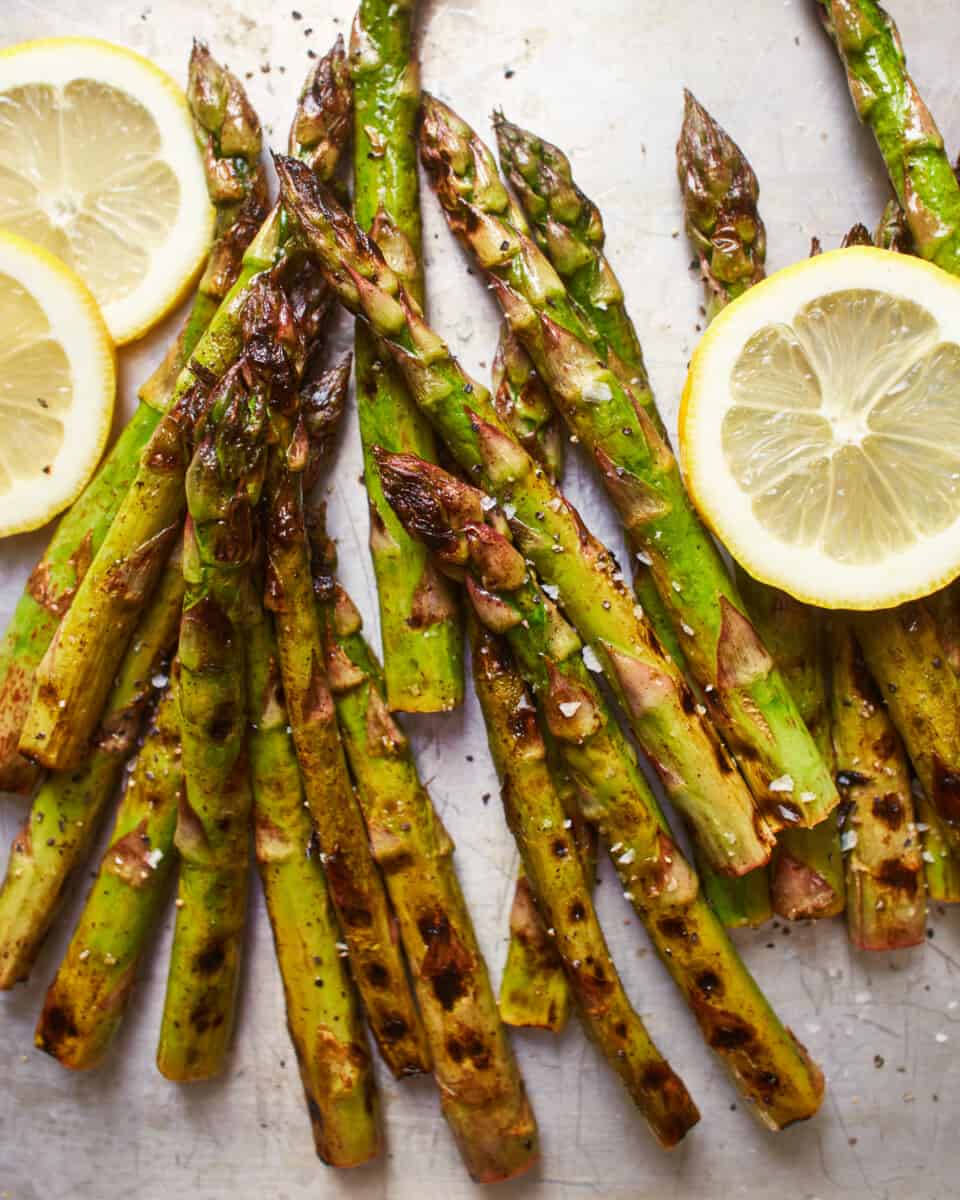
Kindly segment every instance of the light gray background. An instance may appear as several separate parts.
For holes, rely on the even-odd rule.
[[[874,221],[885,197],[884,175],[872,145],[856,125],[835,59],[814,18],[812,0],[747,0],[738,4],[612,0],[453,0],[428,6],[422,48],[425,82],[483,130],[494,105],[567,148],[582,186],[604,207],[611,258],[624,282],[662,409],[674,414],[698,318],[699,290],[688,271],[689,251],[682,236],[673,155],[684,85],[691,87],[747,150],[760,178],[773,268],[805,255],[812,233],[831,247],[854,220]],[[742,1109],[607,874],[600,895],[606,929],[634,1001],[702,1107],[703,1122],[672,1155],[660,1152],[575,1024],[561,1039],[522,1034],[514,1039],[542,1129],[543,1165],[534,1176],[498,1189],[504,1200],[597,1196],[689,1200],[698,1196],[942,1200],[957,1193],[960,1146],[955,1127],[960,1084],[957,913],[933,914],[927,946],[894,956],[854,954],[839,923],[747,933],[737,941],[777,1008],[824,1066],[829,1088],[817,1119],[778,1136],[763,1132]],[[428,1083],[383,1080],[389,1149],[383,1163],[347,1175],[329,1171],[315,1159],[290,1045],[267,922],[258,896],[245,966],[236,1049],[227,1076],[214,1083],[177,1088],[160,1079],[153,1065],[170,925],[168,920],[109,1063],[93,1076],[73,1077],[32,1047],[33,1022],[76,913],[84,879],[37,967],[34,982],[0,998],[0,1200],[71,1200],[337,1197],[464,1200],[482,1193],[466,1180]],[[321,52],[352,17],[350,0],[204,0],[2,0],[2,42],[64,34],[96,35],[128,44],[183,80],[191,35],[203,38],[246,82],[274,145],[281,147],[310,46]],[[464,712],[414,726],[419,764],[458,847],[459,870],[494,976],[499,979],[516,857],[497,802],[480,803],[496,786],[473,701]],[[425,200],[431,317],[471,370],[485,378],[494,340],[495,307],[465,266],[428,193]],[[955,0],[900,0],[894,5],[917,79],[952,147],[960,144],[960,101],[955,83],[960,41]],[[331,514],[347,583],[376,633],[356,432],[351,424],[337,462]],[[5,621],[44,539],[35,535],[6,542],[0,562],[0,617]],[[124,411],[176,323],[172,322],[145,343],[120,355]],[[597,531],[618,543],[608,508],[574,461],[567,486]],[[1,857],[22,816],[22,801],[0,798]]]

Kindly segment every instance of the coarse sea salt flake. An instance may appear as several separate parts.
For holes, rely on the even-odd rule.
[[[588,669],[594,672],[602,672],[602,665],[598,657],[592,647],[588,645],[584,645],[582,652],[582,656],[584,663]]]
[[[581,395],[585,401],[595,403],[603,403],[612,400],[612,392],[610,386],[605,382],[601,380],[594,380],[582,389]]]

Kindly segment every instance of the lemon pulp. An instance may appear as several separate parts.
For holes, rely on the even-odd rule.
[[[41,83],[21,85],[0,94],[0,224],[52,251],[83,278],[102,306],[130,295],[147,272],[153,252],[163,245],[176,221],[180,205],[180,187],[172,168],[158,157],[163,143],[153,115],[133,97],[99,81],[79,78],[62,87]]]
[[[802,306],[791,321],[763,326],[746,341],[731,370],[730,405],[721,424],[721,446],[733,479],[749,497],[754,516],[774,537],[791,545],[813,547],[837,563],[874,563],[947,529],[960,514],[960,345],[941,339],[938,324],[930,312],[912,300],[867,288],[828,293]]]
[[[53,338],[46,314],[33,296],[9,275],[0,271],[0,326],[5,332],[4,344],[0,350],[0,415],[6,432],[0,443],[0,496],[9,494],[18,481],[31,478],[54,462],[64,441],[64,417],[73,399],[73,380],[69,362],[61,344]]]

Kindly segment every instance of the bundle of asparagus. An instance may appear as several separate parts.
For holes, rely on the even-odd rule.
[[[203,156],[209,193],[218,213],[211,255],[186,322],[160,366],[141,391],[141,404],[88,488],[61,521],[44,556],[32,574],[7,633],[0,668],[0,777],[6,787],[28,786],[37,773],[16,751],[38,663],[57,632],[57,622],[68,608],[91,557],[102,544],[138,470],[141,455],[154,436],[161,456],[175,460],[180,432],[210,379],[202,367],[196,375],[185,370],[190,360],[215,364],[214,345],[221,333],[204,337],[222,302],[248,267],[251,243],[265,212],[266,184],[261,163],[261,128],[239,82],[213,59],[205,47],[196,45],[191,56],[187,94]],[[136,631],[113,679],[107,704],[91,713],[96,732],[79,738],[82,766],[48,776],[37,793],[24,829],[15,841],[0,897],[0,986],[8,988],[28,974],[71,871],[85,856],[126,761],[137,743],[152,685],[175,641],[183,594],[180,554],[169,554],[179,526],[174,520],[110,577]],[[180,372],[191,374],[181,391],[179,409],[166,418]],[[97,631],[92,646],[112,647],[107,623]],[[52,844],[31,834],[42,825],[59,830]],[[145,568],[160,575],[151,592],[141,575]],[[74,650],[84,658],[83,644]]]
[[[28,792],[46,769],[0,890],[0,988],[27,977],[72,870],[85,858],[127,761],[129,776],[100,868],[38,1021],[36,1043],[73,1069],[100,1064],[127,1009],[138,967],[177,870],[176,919],[157,1065],[173,1081],[207,1078],[223,1070],[231,1043],[248,886],[251,828],[317,1153],[328,1164],[355,1167],[382,1152],[382,1121],[364,1024],[395,1077],[431,1072],[467,1170],[480,1183],[510,1179],[537,1162],[538,1128],[502,1021],[561,1029],[572,1007],[664,1147],[674,1146],[699,1119],[696,1105],[631,1006],[594,909],[591,890],[598,843],[703,1033],[764,1125],[779,1130],[818,1111],[823,1075],[765,1001],[723,926],[846,912],[851,940],[862,949],[891,949],[923,940],[925,897],[960,899],[960,681],[950,666],[955,598],[830,621],[725,565],[684,490],[619,282],[605,256],[602,214],[577,186],[563,151],[497,114],[494,122],[506,186],[484,142],[443,103],[424,96],[419,150],[450,227],[486,273],[505,315],[490,394],[468,376],[426,320],[415,138],[421,100],[413,34],[415,1],[361,0],[348,57],[339,41],[306,80],[279,173],[282,197],[268,214],[259,125],[238,81],[195,45],[187,92],[217,217],[214,246],[188,318],[99,474],[60,524],[19,605],[0,655],[0,786]],[[475,686],[521,863],[499,1010],[442,827],[395,712],[444,712],[464,696],[458,584],[465,598]],[[898,199],[883,215],[876,242],[960,272],[960,191],[935,126],[907,73],[895,25],[874,0],[819,0],[862,118],[875,129]],[[766,239],[755,176],[742,151],[688,92],[678,153],[686,228],[698,256],[710,318],[764,277]],[[335,298],[356,316],[357,394],[384,665],[365,642],[358,610],[336,579],[336,550],[311,495],[347,400],[350,360],[326,361],[323,322]],[[594,460],[638,563],[633,589],[561,491],[562,420]],[[685,857],[595,674],[601,674],[695,843],[704,883]],[[331,187],[351,127],[354,134],[355,220]],[[846,802],[841,860],[835,781]],[[460,475],[437,466],[441,442]]]

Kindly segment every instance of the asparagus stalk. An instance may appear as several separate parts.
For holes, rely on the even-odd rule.
[[[697,256],[706,295],[706,314],[710,320],[723,306],[763,277],[766,239],[765,229],[757,207],[758,187],[755,174],[741,151],[686,90],[684,123],[677,153],[687,235]],[[735,880],[716,874],[697,847],[697,859],[706,893],[725,926],[761,925],[772,916],[769,871],[763,868]]]
[[[382,1149],[378,1098],[359,1000],[345,957],[340,953],[338,925],[315,847],[313,823],[304,802],[302,786],[282,693],[276,637],[257,594],[250,605],[244,629],[246,650],[246,683],[250,721],[249,742],[256,854],[284,990],[288,1030],[295,1049],[318,1156],[332,1167],[357,1166],[379,1155]]]
[[[562,962],[540,916],[521,861],[510,915],[508,951],[500,986],[499,1005],[501,1016],[509,1026],[540,1028],[561,1033],[569,1017],[572,999]],[[581,811],[581,784],[576,782],[559,745],[548,731],[543,731],[553,785],[566,813],[572,837],[583,866],[585,879],[592,890],[596,883],[597,827]],[[606,784],[616,774],[619,764],[611,761],[605,773]]]
[[[55,917],[69,877],[89,852],[103,813],[113,797],[125,763],[138,742],[144,714],[177,635],[184,591],[179,549],[168,560],[122,662],[87,760],[78,770],[50,774],[40,786],[24,826],[12,844],[6,875],[0,893],[0,989],[7,990],[29,975],[44,938]]]
[[[508,950],[500,985],[498,1005],[501,1018],[507,1025],[523,1028],[536,1028],[558,1033],[564,1029],[569,1018],[572,998],[561,958],[538,909],[526,872],[520,865],[510,912]]]
[[[80,762],[142,603],[152,588],[184,509],[184,477],[189,459],[187,444],[205,390],[234,363],[241,350],[241,312],[258,275],[272,267],[284,253],[289,230],[278,205],[270,214],[245,252],[239,275],[178,378],[168,406],[144,448],[131,485],[119,505],[114,518],[37,670],[32,702],[21,735],[20,749],[29,757],[55,770]],[[301,101],[294,133],[305,124],[304,109],[313,116],[312,145],[296,142],[305,159],[328,172],[349,127],[350,93],[342,43],[338,43],[317,68]]]
[[[321,619],[316,610],[304,510],[303,473],[308,464],[304,415],[291,411],[274,415],[276,449],[272,456],[267,527],[268,573],[267,603],[275,615],[284,692],[307,802],[316,827],[328,883],[367,1016],[382,1057],[397,1078],[430,1070],[429,1052],[406,970],[386,892],[351,782],[338,728],[331,683],[324,658]],[[342,405],[349,362],[318,381],[309,402],[332,430]]]
[[[315,555],[314,584],[323,626],[325,653],[340,728],[375,857],[385,880],[412,975],[444,1113],[473,1180],[489,1183],[509,1179],[531,1168],[539,1156],[537,1130],[513,1053],[499,1017],[490,979],[452,862],[453,846],[419,778],[408,740],[388,711],[383,672],[363,638],[359,613],[334,578],[335,551],[319,526],[314,529]]]
[[[436,451],[432,429],[419,412],[402,377],[388,356],[380,353],[368,328],[359,323],[356,332],[357,405],[364,456],[364,474],[370,505],[370,549],[377,582],[386,687],[390,709],[414,712],[446,711],[461,703],[463,695],[462,631],[449,585],[435,574],[425,550],[404,532],[384,499],[371,449],[377,444],[435,461]],[[415,129],[420,99],[419,70],[412,39],[417,0],[361,0],[353,27],[349,59],[355,87],[355,214],[361,229],[370,231],[421,307],[424,295]]]
[[[384,456],[381,463],[387,494],[448,570],[465,573],[472,605],[483,625],[506,638],[519,668],[539,699],[556,743],[581,793],[584,815],[594,820],[607,841],[620,881],[664,963],[687,1000],[709,1045],[718,1053],[763,1122],[775,1130],[814,1114],[823,1092],[820,1072],[777,1018],[744,967],[716,917],[698,890],[696,876],[684,859],[650,790],[636,776],[636,762],[611,720],[602,697],[582,662],[579,639],[547,595],[523,582],[524,562],[504,536],[502,520],[487,497],[431,466],[397,456]]]
[[[103,1061],[128,1007],[142,953],[162,911],[174,865],[174,834],[182,789],[179,718],[176,691],[177,664],[173,665],[171,682],[159,702],[152,725],[129,776],[110,841],[65,956],[47,992],[35,1036],[36,1045],[59,1060],[63,1066],[78,1070],[93,1068]]]
[[[956,852],[960,835],[960,682],[948,664],[930,610],[924,601],[915,601],[890,612],[865,613],[856,617],[854,628],[869,670],[878,684],[892,720],[905,744],[927,801],[921,814],[939,850],[946,845]],[[943,899],[960,899],[958,894]]]
[[[904,52],[895,23],[875,0],[819,0],[829,32],[841,58],[859,117],[874,133],[910,235],[910,250],[951,272],[960,275],[960,188],[935,122],[907,70]],[[958,851],[960,836],[955,827],[960,815],[957,798],[960,775],[960,741],[953,714],[960,694],[944,695],[940,669],[916,660],[917,634],[932,654],[929,662],[942,662],[945,651],[933,631],[927,610],[909,605],[903,613],[867,619],[856,628],[867,663],[889,703],[891,686],[899,688],[889,709],[926,792],[920,812],[929,828],[925,848],[938,865],[927,877],[932,894],[942,891],[944,900],[960,898],[953,884],[959,871],[939,862],[946,844]],[[909,695],[908,686],[933,669],[932,691]],[[890,669],[895,658],[915,674],[898,682]],[[937,732],[937,742],[924,744],[922,731]],[[899,635],[901,646],[884,645],[884,633],[890,642]],[[943,709],[948,710],[948,727],[942,727]]]
[[[829,719],[830,693],[827,658],[827,642],[821,614],[739,571],[741,591],[756,626],[790,686],[800,715],[813,736],[825,762],[834,770],[835,762]],[[770,890],[774,911],[789,920],[831,917],[843,911],[845,899],[844,874],[838,826],[832,817],[811,830],[783,830],[779,836],[770,879]]]
[[[904,749],[863,659],[850,625],[842,619],[835,620],[831,633],[833,735],[836,751],[839,781],[850,808],[845,835],[851,845],[846,861],[848,927],[852,943],[862,950],[890,950],[923,943],[926,911],[919,838],[915,822],[909,770]]]
[[[494,120],[502,167],[514,191],[523,197],[524,208],[531,213],[534,237],[541,249],[550,257],[574,301],[588,321],[629,370],[631,379],[645,386],[638,397],[662,436],[667,436],[649,389],[640,344],[625,306],[622,288],[602,251],[605,238],[601,213],[575,185],[567,157],[556,147],[524,131],[496,114]],[[763,871],[734,879],[716,874],[698,850],[706,890],[727,925],[760,924],[770,915],[769,895]],[[679,666],[683,664],[683,654],[647,568],[640,563],[635,578],[638,596],[660,639]],[[502,341],[509,336],[519,351],[526,355],[506,321]],[[519,970],[522,959],[511,941],[511,955]],[[498,403],[498,412],[509,422],[508,411]],[[503,985],[510,983],[510,957]],[[518,893],[521,915],[526,911]]]
[[[373,847],[398,918],[398,928],[410,964],[444,1111],[472,1177],[485,1182],[504,1180],[530,1168],[538,1154],[537,1129],[512,1052],[501,1025],[486,968],[452,863],[453,847],[420,781],[409,745],[388,711],[383,671],[362,635],[359,614],[335,581],[336,551],[323,529],[322,509],[311,514],[314,589],[331,678],[344,686],[333,688],[337,717]],[[304,473],[304,491],[309,494],[317,482],[322,455],[346,402],[349,361],[320,375],[300,392],[311,452]],[[456,1047],[483,1047],[485,1067],[472,1048],[466,1056]]]
[[[625,527],[632,550],[649,569],[690,671],[771,828],[814,826],[840,802],[832,779],[800,717],[784,680],[755,632],[732,579],[685,491],[672,453],[638,395],[648,389],[641,378],[635,383],[607,358],[608,344],[588,328],[549,261],[517,222],[490,152],[473,131],[440,102],[426,96],[421,131],[421,156],[452,230],[486,270],[506,316],[544,378],[572,434],[589,449]],[[550,176],[537,174],[537,186],[550,195]]]
[[[558,482],[563,472],[563,437],[560,422],[545,386],[528,354],[505,320],[501,327],[497,348],[492,365],[492,386],[493,402],[500,418],[530,455],[543,466],[552,482]]]
[[[873,132],[910,232],[915,252],[952,273],[960,275],[960,189],[936,123],[907,70],[905,57],[897,26],[876,0],[816,0],[823,13],[825,24],[842,61],[858,116]]]
[[[238,80],[213,59],[204,45],[195,44],[191,54],[187,98],[202,151],[208,194],[216,209],[214,243],[188,317],[161,365],[141,390],[141,404],[89,485],[60,522],[39,563],[32,572],[0,647],[0,790],[30,792],[38,769],[18,752],[18,743],[31,699],[35,672],[93,556],[97,553],[136,472],[139,459],[169,401],[175,381],[239,273],[243,254],[266,213],[266,180],[261,166],[261,128]]]
[[[572,1002],[562,961],[551,938],[546,933],[521,862],[510,915],[508,950],[499,992],[499,1011],[507,1025],[562,1031],[568,1019]],[[492,366],[493,400],[498,415],[554,483],[558,483],[563,470],[563,443],[560,421],[538,372],[508,323],[503,321]],[[554,767],[554,784],[577,831],[575,838],[591,884],[595,870],[596,833],[579,815],[575,788],[568,774]]]
[[[494,125],[504,173],[521,201],[523,212],[506,197],[506,220],[515,231],[532,236],[562,279],[598,353],[622,379],[623,383],[635,389],[635,397],[664,441],[668,436],[650,390],[639,339],[625,306],[623,290],[603,251],[605,236],[601,212],[574,184],[570,163],[560,149],[509,122],[499,112],[494,114]],[[684,652],[649,567],[643,559],[636,560],[633,584],[641,605],[661,643],[677,664],[684,665]],[[490,158],[485,164],[496,180],[496,168]],[[533,227],[528,227],[525,213]]]
[[[678,173],[683,199],[686,231],[699,260],[710,319],[765,276],[766,236],[758,205],[759,189],[756,176],[741,149],[686,90],[683,125],[677,148]],[[829,697],[822,626],[813,610],[737,571],[740,594],[760,637],[791,690],[799,714],[826,765],[832,770],[833,758],[827,715]],[[738,900],[757,898],[764,908],[772,901],[775,912],[789,919],[832,916],[843,910],[843,872],[837,823],[830,817],[811,830],[785,828],[780,835],[767,890],[759,879],[753,893]],[[870,237],[861,225],[848,236]],[[722,881],[714,881],[715,890],[725,890]]]
[[[502,170],[515,194],[519,197],[523,215],[507,202],[510,224],[531,235],[539,248],[549,258],[585,323],[606,353],[612,352],[628,380],[643,389],[638,397],[662,437],[668,436],[650,391],[640,341],[626,308],[623,288],[604,254],[605,232],[599,208],[576,186],[568,158],[559,148],[506,120],[501,112],[495,112],[493,120]]]
[[[286,295],[274,280],[264,275],[251,290],[241,316],[244,353],[214,390],[209,408],[197,426],[197,446],[186,475],[188,517],[184,559],[185,595],[179,647],[181,670],[180,700],[185,794],[177,824],[176,844],[181,856],[177,914],[158,1054],[158,1068],[168,1078],[181,1081],[209,1078],[222,1070],[231,1038],[249,872],[248,843],[251,796],[247,755],[243,627],[254,535],[254,517],[266,471],[267,408],[283,408],[297,387],[303,363],[303,338]]]
[[[292,159],[277,160],[285,202],[300,224],[304,243],[343,303],[368,321],[398,363],[419,406],[431,420],[462,469],[511,508],[513,529],[522,550],[546,582],[557,587],[562,605],[601,664],[638,737],[657,769],[673,802],[697,827],[733,830],[734,843],[722,842],[721,867],[741,873],[767,860],[772,837],[712,729],[697,711],[685,682],[639,614],[610,553],[589,533],[576,513],[510,433],[497,414],[486,390],[466,376],[440,338],[429,328],[376,247],[365,238],[332,196]]]
[[[534,706],[504,644],[473,619],[469,624],[475,686],[485,719],[490,749],[501,780],[501,794],[507,821],[516,840],[541,916],[556,944],[585,1029],[618,1075],[663,1148],[675,1146],[699,1119],[699,1113],[685,1086],[656,1048],[625,993],[594,911],[590,888],[572,838],[565,827],[565,810],[554,788]]]

